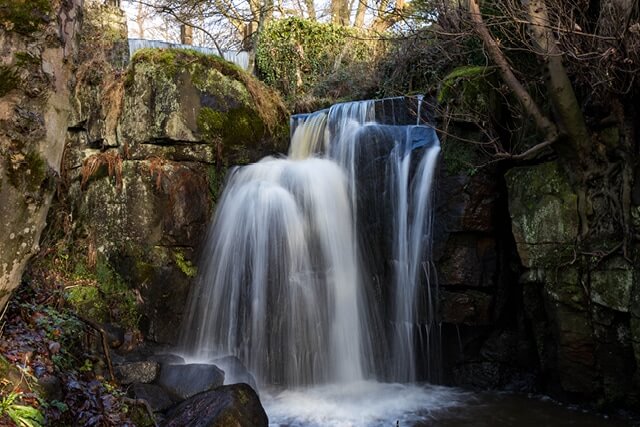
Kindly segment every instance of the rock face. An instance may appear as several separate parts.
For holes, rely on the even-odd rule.
[[[534,390],[534,376],[528,372],[537,370],[533,340],[525,326],[518,281],[518,260],[510,230],[504,227],[509,221],[504,183],[501,178],[501,171],[494,168],[475,169],[472,165],[482,163],[481,154],[454,138],[442,134],[443,163],[436,193],[434,252],[439,288],[439,312],[442,323],[442,355],[444,374],[443,380],[447,383],[478,388],[510,388],[520,390]],[[480,135],[473,135],[464,123],[457,123],[449,132],[462,138],[481,139]]]
[[[525,168],[516,168],[508,172],[506,179],[509,190],[509,209],[512,220],[512,228],[519,255],[524,266],[528,268],[540,265],[551,260],[557,259],[573,249],[578,232],[577,197],[572,191],[567,181],[563,178],[558,166],[554,161],[537,167]]]
[[[69,87],[73,80],[73,66],[76,62],[78,23],[82,1],[78,0],[57,1],[39,0],[32,2],[8,2],[0,11],[0,111],[0,235],[4,239],[0,248],[0,309],[5,306],[9,295],[19,282],[27,261],[37,251],[40,237],[60,171],[68,120],[71,110]]]
[[[254,390],[246,384],[235,384],[221,387],[215,390],[199,394],[186,401],[169,411],[163,425],[167,427],[225,427],[229,426],[248,427],[268,427],[268,418]]]
[[[82,262],[96,257],[105,258],[136,293],[141,315],[140,326],[145,338],[160,343],[176,343],[190,285],[196,274],[197,249],[204,236],[216,200],[229,166],[254,161],[267,154],[284,150],[286,113],[278,96],[245,72],[221,59],[184,51],[162,50],[139,51],[129,65],[125,19],[120,9],[92,2],[87,5],[81,41],[82,61],[78,69],[65,153],[63,178],[67,187],[66,216],[74,218],[74,251]]]
[[[526,269],[520,279],[524,289],[525,310],[534,334],[538,358],[551,383],[559,382],[562,392],[590,398],[599,397],[604,404],[637,406],[640,392],[637,376],[640,361],[636,352],[634,358],[634,310],[633,297],[637,292],[638,284],[636,267],[621,256],[596,252],[587,257],[581,255],[577,246],[580,218],[577,204],[578,196],[572,190],[558,163],[550,162],[535,166],[513,169],[507,176],[512,227],[520,257]],[[608,241],[604,240],[596,245],[606,247]]]

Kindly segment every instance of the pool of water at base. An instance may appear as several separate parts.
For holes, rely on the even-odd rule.
[[[634,422],[618,417],[609,417],[584,411],[577,408],[560,404],[547,397],[488,392],[471,392],[453,388],[429,385],[405,385],[364,381],[350,384],[335,384],[296,390],[267,390],[261,392],[261,399],[270,420],[270,427],[460,427],[464,426],[485,427],[590,427],[640,426]]]

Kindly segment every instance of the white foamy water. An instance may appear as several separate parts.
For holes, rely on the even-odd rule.
[[[456,389],[438,386],[423,386],[364,381],[347,384],[335,384],[296,390],[287,390],[277,393],[262,392],[261,399],[268,415],[271,427],[378,427],[409,426],[429,419],[432,412],[463,405],[470,397],[470,393],[460,391]]]

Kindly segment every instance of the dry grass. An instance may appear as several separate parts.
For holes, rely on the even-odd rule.
[[[107,151],[88,157],[83,163],[81,170],[81,188],[84,189],[91,177],[95,175],[99,171],[101,167],[106,166],[109,178],[115,177],[117,190],[122,188],[122,159],[119,153],[114,150],[110,151]]]

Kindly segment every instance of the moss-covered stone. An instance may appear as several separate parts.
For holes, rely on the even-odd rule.
[[[495,89],[496,85],[496,76],[492,68],[481,66],[464,66],[453,70],[443,80],[437,98],[439,103],[447,105],[451,119],[457,121],[480,122],[484,118],[494,114],[496,99]]]
[[[632,266],[622,258],[614,258],[607,261],[597,270],[591,273],[591,300],[596,303],[617,311],[628,313],[630,306],[631,294],[634,283],[634,271]]]
[[[214,141],[220,136],[226,149],[231,149],[247,145],[252,146],[259,142],[264,136],[264,124],[258,115],[253,111],[245,107],[235,108],[225,112],[216,111],[208,107],[205,107],[200,110],[197,121],[199,130],[207,140]]]
[[[37,191],[41,186],[47,175],[46,165],[44,159],[37,151],[33,150],[24,155],[18,154],[10,157],[10,165],[7,170],[7,176],[10,183],[15,187],[31,192]]]
[[[512,229],[522,262],[526,267],[552,265],[557,265],[570,258],[578,232],[577,197],[556,162],[550,162],[535,166],[515,168],[507,173],[506,180],[509,192],[509,209],[512,220]]]
[[[286,111],[282,102],[274,92],[234,65],[217,57],[186,50],[164,49],[143,49],[136,52],[126,78],[127,96],[124,106],[122,133],[125,138],[138,142],[153,140],[162,141],[170,140],[196,142],[200,139],[215,145],[222,142],[226,154],[247,148],[255,149],[269,140],[278,144],[284,140],[281,130],[286,120]],[[144,114],[149,120],[140,120],[140,113]],[[136,117],[127,118],[134,112]]]
[[[466,175],[473,176],[477,171],[477,165],[481,163],[477,147],[472,143],[456,139],[454,136],[445,140],[442,144],[442,153],[444,166],[447,173],[451,175]]]
[[[574,267],[568,266],[561,268],[555,268],[544,272],[545,276],[543,280],[545,283],[544,290],[548,299],[555,303],[562,304],[577,311],[585,311],[587,306],[587,297],[583,288],[580,282],[580,276],[578,270]]]
[[[65,296],[67,301],[77,312],[93,321],[115,323],[131,330],[138,329],[139,313],[135,293],[124,281],[120,275],[104,259],[100,258],[93,272],[83,262],[79,262],[76,266],[75,276],[80,280],[79,285],[68,289]]]

